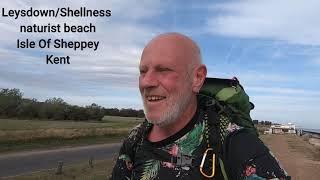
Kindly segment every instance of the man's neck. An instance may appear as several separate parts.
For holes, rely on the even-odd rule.
[[[165,139],[175,134],[185,127],[191,120],[196,112],[197,108],[197,99],[193,100],[184,112],[179,117],[173,124],[170,124],[164,127],[160,127],[156,125],[153,126],[150,133],[149,132],[148,140],[152,142],[157,142]]]

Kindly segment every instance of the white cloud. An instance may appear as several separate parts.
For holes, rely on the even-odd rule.
[[[273,0],[244,0],[238,1],[209,6],[212,12],[218,12],[218,16],[212,16],[207,22],[209,32],[222,35],[249,38],[258,38],[285,41],[289,43],[309,45],[320,45],[320,36],[318,32],[320,31],[320,25],[319,20],[320,12],[318,8],[320,5],[320,1],[315,0],[303,1],[281,0],[283,1]]]
[[[271,73],[266,70],[257,71],[257,70],[253,71],[247,70],[242,70],[238,68],[236,70],[232,70],[224,68],[219,67],[219,65],[214,65],[216,66],[208,66],[208,77],[228,78],[237,77],[241,84],[245,85],[245,87],[249,86],[253,86],[262,85],[268,83],[268,84],[273,83],[289,83],[293,82],[297,79],[296,78],[284,73]]]
[[[131,94],[133,95],[130,98],[122,96],[104,96],[106,95],[100,96],[95,95],[89,96],[76,96],[70,95],[66,96],[62,96],[63,99],[71,104],[79,105],[86,106],[84,105],[89,105],[92,103],[96,103],[103,106],[107,108],[127,108],[142,109],[143,107],[140,98],[140,94],[137,92],[133,91]]]
[[[320,58],[317,58],[313,59],[313,61],[315,64],[320,65]]]
[[[251,92],[267,93],[278,94],[295,95],[296,97],[294,98],[295,100],[302,96],[304,97],[308,96],[313,99],[316,97],[320,98],[320,93],[319,91],[315,91],[302,89],[284,88],[276,87],[263,87],[261,86],[257,87],[251,86],[247,86],[246,89],[247,90]]]
[[[4,17],[0,19],[0,75],[0,87],[21,88],[27,94],[36,94],[30,91],[43,92],[41,97],[50,97],[61,92],[65,94],[81,95],[85,99],[87,94],[93,92],[89,89],[96,89],[94,93],[100,90],[100,94],[113,88],[133,90],[137,85],[138,68],[139,57],[144,43],[160,30],[153,27],[148,24],[144,24],[142,20],[149,19],[162,13],[162,5],[164,4],[159,1],[139,1],[139,3],[127,0],[119,1],[115,0],[107,1],[90,0],[80,1],[71,1],[33,0],[29,1],[11,0],[5,0],[2,4],[6,10],[13,9],[27,9],[31,7],[39,9],[53,9],[59,7],[70,7],[74,9],[84,6],[93,9],[111,9],[112,13],[112,17],[84,18],[43,18],[39,17],[14,19]],[[16,49],[16,39],[25,39],[27,38],[35,40],[42,38],[63,38],[67,40],[92,41],[100,41],[98,50],[94,52],[91,50],[79,51],[75,51],[68,49]],[[96,27],[96,33],[19,33],[19,25],[31,25],[35,23],[41,25],[63,23],[65,22],[76,25],[83,25],[92,22]],[[49,65],[45,64],[45,54],[52,54],[61,56],[68,55],[71,57],[71,65]]]

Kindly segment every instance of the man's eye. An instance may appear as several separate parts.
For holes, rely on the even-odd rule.
[[[145,74],[146,72],[146,70],[140,70],[140,74]]]
[[[159,68],[159,70],[160,72],[171,71],[169,68]]]

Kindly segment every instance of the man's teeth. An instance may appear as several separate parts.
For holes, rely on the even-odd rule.
[[[166,97],[158,96],[147,96],[147,100],[150,101],[156,101],[164,99]]]

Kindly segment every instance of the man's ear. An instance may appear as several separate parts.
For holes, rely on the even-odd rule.
[[[207,69],[205,65],[201,65],[197,67],[194,72],[193,83],[192,90],[194,93],[198,93],[200,90],[205,80],[207,73]]]

